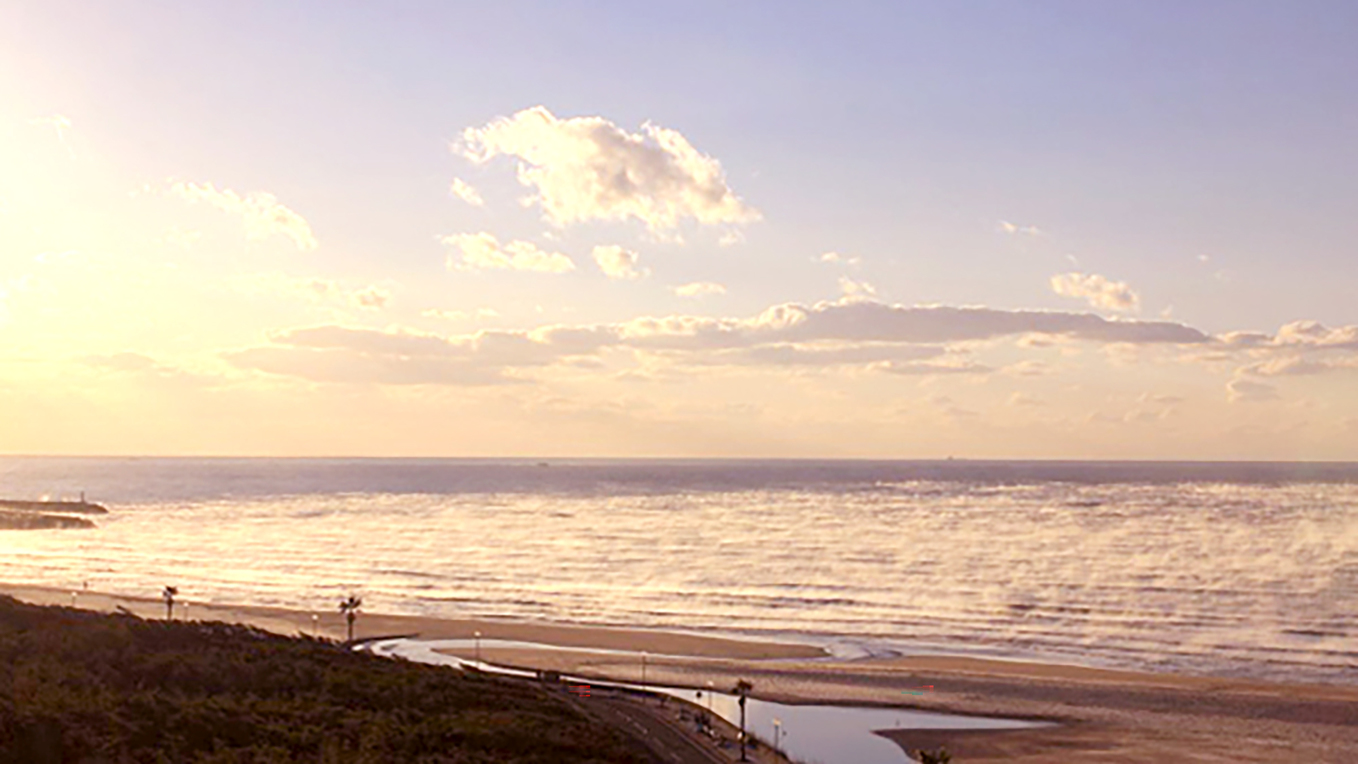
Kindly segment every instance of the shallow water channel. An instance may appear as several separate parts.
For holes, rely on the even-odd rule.
[[[1019,729],[1044,726],[1043,723],[997,718],[965,716],[900,709],[831,705],[792,705],[749,698],[746,710],[746,729],[766,742],[775,740],[775,719],[779,722],[779,747],[794,760],[811,764],[902,764],[909,761],[899,746],[873,732],[890,729]],[[472,666],[494,673],[531,677],[533,673],[462,659],[435,651],[445,649],[474,647],[474,640],[434,640],[394,639],[367,644],[372,652],[435,665]],[[727,693],[581,678],[563,675],[562,680],[583,684],[644,690],[690,701],[735,724],[740,723],[737,697]],[[515,648],[556,649],[626,655],[629,651],[561,648],[552,645],[498,640],[480,640],[481,648]]]

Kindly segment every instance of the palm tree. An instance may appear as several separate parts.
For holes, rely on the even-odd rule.
[[[173,607],[175,597],[179,594],[177,587],[171,586],[166,586],[162,592],[162,596],[165,601],[167,609],[166,620],[172,620]]]
[[[749,681],[742,679],[737,682],[734,691],[739,697],[739,705],[741,714],[740,727],[740,739],[741,747],[740,762],[748,761],[746,754],[746,736],[745,727],[746,715],[745,716],[747,696],[754,687]]]
[[[351,594],[346,600],[342,601],[339,607],[340,612],[344,613],[347,621],[347,626],[348,642],[352,642],[354,637],[354,623],[356,618],[356,614],[362,603],[362,599]]]

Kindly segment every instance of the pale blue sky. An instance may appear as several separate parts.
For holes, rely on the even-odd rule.
[[[595,324],[672,314],[748,318],[773,305],[838,299],[841,275],[873,285],[881,302],[1083,312],[1089,306],[1053,292],[1051,277],[1072,270],[1124,283],[1140,297],[1129,318],[1174,320],[1210,334],[1247,330],[1269,333],[1300,319],[1341,327],[1358,322],[1358,270],[1352,218],[1358,203],[1357,5],[1348,2],[524,3],[82,3],[6,1],[0,7],[0,104],[8,120],[66,117],[74,153],[110,185],[163,187],[175,180],[270,194],[303,217],[322,245],[315,253],[276,255],[254,248],[232,257],[204,244],[182,254],[178,265],[210,281],[264,271],[357,284],[382,284],[395,295],[381,315],[328,316],[326,323],[453,334],[489,327],[522,331],[546,324]],[[477,166],[449,150],[463,132],[540,104],[561,119],[598,116],[634,133],[647,121],[680,132],[698,151],[719,161],[732,191],[762,214],[737,246],[717,246],[724,229],[685,222],[682,244],[647,234],[641,223],[586,222],[551,232],[504,157]],[[561,275],[448,270],[441,236],[481,231],[568,253],[579,268]],[[588,251],[601,243],[636,249],[650,275],[637,281],[601,279]],[[323,322],[270,304],[258,307],[256,335]],[[500,314],[475,325],[440,329],[418,314],[430,309],[471,311],[482,306]],[[675,296],[673,286],[696,281],[720,282],[728,292],[697,302]],[[487,201],[478,209],[448,194],[454,176],[473,184]],[[123,341],[102,350],[162,356],[171,350]],[[1308,394],[1328,401],[1352,376],[1326,376],[1328,388]],[[818,261],[829,250],[862,260],[853,266]],[[1041,236],[1003,232],[1001,221],[1040,228]],[[1358,453],[1350,434],[1324,453]]]

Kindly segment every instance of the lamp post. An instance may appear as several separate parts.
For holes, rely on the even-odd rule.
[[[708,693],[708,704],[709,716],[712,716],[712,699],[714,683],[712,680],[707,681]]]
[[[474,631],[475,645],[475,658],[478,668],[480,668],[481,659],[480,646],[481,631]]]
[[[311,619],[313,626],[313,638],[319,638],[319,615],[315,613],[311,614]]]
[[[779,740],[781,729],[781,720],[775,717],[772,721],[774,729],[774,752],[779,754]]]

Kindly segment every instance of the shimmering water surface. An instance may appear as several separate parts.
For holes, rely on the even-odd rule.
[[[0,498],[71,497],[83,490],[112,509],[93,531],[0,531],[0,580],[98,589],[153,596],[166,584],[175,583],[189,600],[331,608],[341,595],[357,590],[370,610],[451,616],[489,615],[786,635],[847,649],[954,652],[1297,681],[1358,682],[1358,465],[1164,464],[957,462],[536,462],[453,460],[269,460],[0,458]]]

